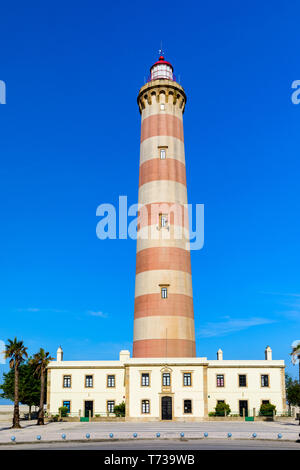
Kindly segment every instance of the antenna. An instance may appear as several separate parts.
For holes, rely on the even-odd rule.
[[[162,39],[160,42],[160,50],[158,51],[160,56],[162,55],[163,57],[164,53],[162,43]]]

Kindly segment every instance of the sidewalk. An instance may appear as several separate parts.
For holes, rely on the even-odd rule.
[[[300,426],[290,423],[283,422],[263,423],[262,422],[232,423],[225,422],[219,423],[206,422],[198,423],[179,423],[175,422],[167,423],[99,423],[95,422],[87,423],[62,422],[56,423],[49,423],[42,426],[36,426],[36,421],[21,421],[22,429],[11,429],[11,423],[0,423],[0,445],[10,443],[13,435],[16,443],[33,442],[39,442],[36,436],[41,436],[40,442],[59,442],[63,441],[62,435],[65,434],[65,441],[78,441],[87,440],[86,434],[90,434],[90,440],[107,440],[118,439],[122,440],[145,439],[177,439],[181,437],[183,431],[185,439],[193,439],[206,438],[221,439],[228,438],[228,433],[232,434],[231,439],[258,439],[297,441],[299,438]],[[209,433],[207,437],[203,436],[205,432]],[[160,432],[160,437],[156,437],[157,432]],[[137,437],[133,437],[133,433],[137,433]],[[113,433],[113,438],[110,437],[110,433]],[[253,433],[256,433],[256,437],[253,437]],[[277,437],[279,433],[282,437]]]

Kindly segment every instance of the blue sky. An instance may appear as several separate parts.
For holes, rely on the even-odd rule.
[[[0,105],[1,199],[0,301],[1,321],[0,339],[22,338],[33,354],[41,345],[53,354],[61,343],[66,359],[116,359],[120,349],[132,348],[135,264],[135,242],[131,240],[100,241],[96,236],[96,207],[103,202],[117,204],[119,195],[128,195],[128,204],[137,203],[140,119],[136,98],[152,63],[157,60],[161,39],[167,59],[171,61],[188,97],[184,118],[189,202],[205,204],[205,243],[202,250],[192,252],[193,287],[198,355],[214,359],[218,348],[223,348],[225,359],[263,359],[265,346],[271,344],[274,359],[286,359],[290,373],[297,375],[288,357],[291,343],[300,338],[299,240],[300,236],[299,203],[299,135],[300,107],[291,103],[292,81],[300,79],[299,52],[299,3],[275,1],[228,2],[165,1],[159,6],[143,2],[55,1],[49,2],[30,1],[1,4],[1,46],[0,79],[7,84],[7,105]]]

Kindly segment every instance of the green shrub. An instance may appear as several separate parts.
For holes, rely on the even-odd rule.
[[[216,416],[216,413],[214,412],[209,412],[208,415],[210,417]]]
[[[228,404],[224,403],[225,402],[221,402],[217,404],[215,408],[215,412],[216,416],[227,416],[230,414],[231,410]]]
[[[121,404],[115,406],[114,409],[114,413],[115,413],[117,417],[124,417],[125,415],[125,402],[124,402],[120,403]]]
[[[259,415],[262,416],[273,416],[273,410],[275,415],[276,413],[276,406],[271,404],[272,403],[267,403],[269,404],[263,404],[261,405]]]
[[[68,408],[63,406],[59,408],[59,412],[61,417],[67,417],[68,415]]]

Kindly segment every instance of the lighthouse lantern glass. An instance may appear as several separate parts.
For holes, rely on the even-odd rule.
[[[167,64],[156,64],[158,65],[154,65],[151,70],[151,80],[160,79],[164,79],[173,80],[173,76],[172,67]]]

